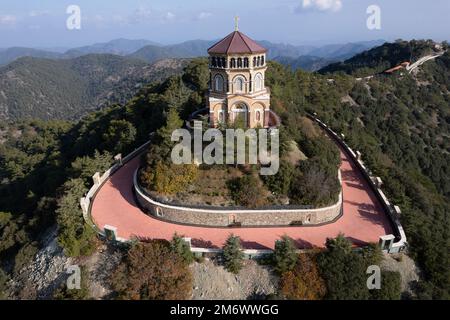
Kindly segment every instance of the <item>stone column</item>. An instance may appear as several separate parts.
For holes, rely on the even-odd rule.
[[[113,240],[113,241],[117,240],[117,228],[109,225],[105,225],[103,229],[104,229],[105,235],[106,236],[108,240]]]
[[[264,127],[269,127],[269,122],[270,114],[269,109],[265,109],[264,112]]]
[[[356,151],[356,157],[358,161],[362,159],[362,155],[360,151]]]
[[[114,160],[118,162],[121,167],[123,163],[122,162],[122,154],[120,153],[121,154],[117,154],[114,158]]]
[[[391,248],[395,238],[394,235],[390,234],[388,235],[380,236],[379,240],[379,244],[381,248],[381,250],[384,250],[388,252]]]
[[[381,188],[382,184],[382,181],[380,177],[375,177],[375,183],[377,187],[377,188]]]
[[[99,172],[97,172],[93,175],[92,180],[93,178],[93,182],[95,185],[99,185],[100,183],[100,176]]]
[[[214,128],[216,126],[215,123],[215,116],[214,111],[210,111],[209,118],[209,124],[211,128]]]

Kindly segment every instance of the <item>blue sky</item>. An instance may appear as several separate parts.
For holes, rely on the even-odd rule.
[[[234,16],[240,16],[240,30],[255,39],[296,44],[310,44],[314,45],[378,39],[393,40],[399,38],[407,39],[430,38],[438,40],[450,40],[450,0],[294,0],[128,0],[124,1],[104,0],[1,0],[0,9],[0,47],[21,46],[46,47],[71,47],[107,41],[117,38],[146,39],[166,44],[195,39],[217,39],[231,32],[234,27]],[[69,5],[78,5],[81,10],[81,30],[67,30],[66,25],[67,18],[66,9]],[[381,8],[381,30],[370,30],[366,27],[367,7],[374,4]]]

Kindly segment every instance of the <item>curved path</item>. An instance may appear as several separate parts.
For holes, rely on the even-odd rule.
[[[372,242],[378,242],[380,236],[392,233],[392,228],[389,220],[369,186],[355,165],[341,149],[342,164],[341,168],[343,184],[343,216],[334,223],[321,226],[272,227],[252,228],[213,228],[186,226],[173,224],[156,219],[143,213],[136,204],[132,191],[133,183],[133,174],[139,163],[139,156],[130,161],[120,169],[102,186],[93,200],[91,211],[92,218],[95,224],[101,229],[106,225],[117,227],[117,236],[124,239],[130,239],[134,237],[145,239],[153,238],[166,239],[171,239],[174,233],[192,238],[192,247],[215,248],[221,248],[230,233],[240,236],[244,247],[248,249],[273,249],[275,241],[285,234],[295,240],[299,248],[324,247],[327,237],[335,237],[341,232],[356,245],[360,246]]]

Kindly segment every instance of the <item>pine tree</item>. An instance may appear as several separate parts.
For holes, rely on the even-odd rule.
[[[237,274],[242,268],[244,255],[242,251],[241,241],[240,238],[231,234],[228,238],[225,245],[223,249],[224,264],[226,269],[230,272]]]
[[[370,296],[366,284],[366,264],[363,255],[352,250],[351,242],[341,234],[334,239],[327,239],[326,245],[328,250],[321,253],[318,257],[318,264],[322,275],[327,285],[328,293],[326,298],[336,300],[355,300],[368,299]]]
[[[293,240],[289,237],[285,235],[281,239],[276,242],[275,246],[275,250],[273,255],[274,263],[274,268],[277,273],[282,274],[288,271],[292,271],[297,263],[298,257],[296,252],[296,248]]]
[[[194,258],[194,256],[187,243],[176,232],[173,237],[171,242],[172,250],[180,256],[184,261],[187,265],[188,265],[193,262]]]

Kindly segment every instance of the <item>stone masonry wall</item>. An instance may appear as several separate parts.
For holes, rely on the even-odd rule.
[[[137,200],[141,207],[145,209],[148,213],[160,219],[172,222],[184,224],[223,227],[233,225],[233,222],[245,226],[271,226],[304,225],[314,225],[332,222],[340,216],[342,204],[342,193],[337,203],[331,206],[317,209],[279,210],[232,210],[212,210],[188,208],[179,206],[173,206],[160,203],[152,199],[144,193],[138,184],[135,173],[134,182],[134,187]]]

